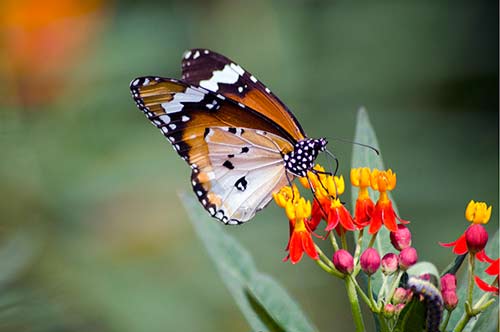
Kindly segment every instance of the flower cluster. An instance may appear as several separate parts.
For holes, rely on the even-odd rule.
[[[339,198],[345,191],[344,177],[328,174],[323,167],[317,165],[304,177],[298,179],[302,186],[312,192],[313,197],[311,201],[303,197],[296,185],[286,186],[273,195],[278,206],[284,209],[289,222],[290,235],[287,247],[288,255],[284,260],[290,260],[292,264],[298,263],[305,253],[327,272],[345,280],[351,301],[356,301],[359,295],[373,312],[389,327],[394,327],[406,305],[412,301],[423,301],[427,307],[427,327],[430,331],[445,330],[452,312],[462,300],[458,298],[456,273],[464,259],[457,259],[452,269],[441,277],[439,289],[438,275],[431,279],[431,274],[413,275],[410,268],[418,262],[418,252],[412,245],[412,235],[406,221],[398,218],[388,193],[396,188],[396,174],[391,170],[356,168],[350,171],[350,183],[358,190],[353,215]],[[469,255],[469,288],[465,303],[466,313],[457,325],[460,332],[472,317],[485,310],[494,300],[487,297],[499,294],[499,260],[488,256],[484,250],[489,237],[484,225],[489,221],[492,208],[481,202],[470,201],[465,212],[465,218],[471,223],[458,239],[449,243],[440,243],[445,247],[451,247],[456,255]],[[389,231],[389,237],[382,238],[393,246],[388,252],[379,252],[380,246],[373,246],[378,234],[384,228]],[[473,272],[475,261],[485,265],[484,274],[496,277],[492,282],[485,281]],[[323,240],[330,239],[334,255],[326,255],[319,246],[315,244],[314,237]],[[486,293],[477,303],[472,303],[472,291],[475,284]],[[356,278],[360,272],[366,274],[367,286],[366,293],[358,284]],[[384,284],[377,290],[372,289],[372,278],[379,272]],[[346,237],[354,234],[355,248],[349,247]],[[403,275],[409,276],[405,286],[401,288]],[[445,308],[448,316],[439,327]],[[365,229],[371,238],[365,242]],[[376,202],[371,198],[378,196]],[[316,234],[323,231],[324,235]],[[359,311],[353,307],[353,312]],[[352,296],[353,291],[358,295]]]

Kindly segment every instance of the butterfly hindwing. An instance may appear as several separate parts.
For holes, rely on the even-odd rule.
[[[230,98],[251,108],[275,122],[280,124],[296,141],[305,138],[305,133],[294,116],[282,102],[262,83],[236,63],[220,54],[206,49],[193,49],[186,52],[182,61],[182,76],[183,80],[191,84],[202,87]]]
[[[278,136],[259,130],[244,128],[220,127],[210,127],[205,138],[207,145],[210,165],[203,168],[194,169],[192,175],[193,188],[199,199],[211,215],[226,223],[232,224],[245,222],[253,217],[257,211],[265,207],[272,197],[272,193],[278,190],[289,182],[293,177],[287,178],[281,150],[290,144]]]

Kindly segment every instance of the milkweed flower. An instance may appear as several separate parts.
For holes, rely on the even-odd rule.
[[[392,203],[388,196],[388,191],[393,190],[396,186],[396,174],[390,169],[386,171],[379,171],[378,169],[374,169],[371,173],[371,179],[370,183],[373,190],[379,191],[380,195],[373,212],[369,228],[369,233],[374,234],[378,232],[383,224],[389,231],[393,232],[397,231],[397,226],[396,219],[399,219],[396,214],[393,208]],[[408,222],[400,220],[405,223]]]
[[[456,307],[458,303],[458,298],[456,292],[457,281],[455,275],[450,273],[446,273],[441,279],[441,292],[445,308],[450,311]]]
[[[497,296],[499,293],[499,287],[498,287],[500,267],[500,258],[492,259],[486,255],[486,254],[483,250],[476,255],[479,261],[491,263],[484,271],[487,274],[496,277],[493,283],[490,284],[481,279],[477,276],[475,276],[475,282],[478,287],[484,291],[489,292],[495,293]]]
[[[399,250],[400,251],[404,249],[409,247],[411,244],[411,233],[409,229],[405,226],[403,224],[399,224],[397,225],[397,229],[395,232],[391,232],[390,234],[390,238],[391,242],[395,249]]]
[[[375,273],[379,268],[381,263],[380,256],[377,251],[377,250],[371,247],[372,248],[368,248],[361,254],[360,259],[360,264],[361,268],[367,275],[371,275]]]
[[[384,275],[390,275],[397,271],[399,266],[399,260],[398,255],[397,255],[393,253],[388,253],[383,256],[383,257],[381,261],[381,268]]]
[[[300,178],[299,180],[304,187],[313,189],[316,198],[312,208],[311,229],[315,229],[322,219],[326,221],[327,225],[324,231],[330,231],[336,228],[340,225],[346,230],[352,231],[356,229],[352,216],[342,203],[338,197],[345,192],[345,183],[343,177],[333,176],[326,174],[323,167],[316,165],[313,172],[309,171],[307,177]]]
[[[298,190],[294,187],[284,187],[277,193],[273,195],[276,202],[280,207],[284,207],[287,216],[289,220],[290,230],[290,236],[287,248],[289,255],[285,260],[289,258],[292,264],[298,263],[301,259],[304,252],[313,259],[317,260],[319,257],[314,245],[311,234],[312,233],[307,224],[311,213],[311,203],[303,198],[299,196]]]
[[[343,249],[340,249],[335,252],[333,256],[332,261],[337,270],[345,274],[349,274],[353,271],[354,267],[354,260],[352,256],[348,251]]]
[[[402,250],[399,255],[399,265],[402,270],[405,270],[412,266],[417,262],[418,258],[417,252],[415,248],[411,247],[409,247]]]
[[[476,202],[471,200],[466,207],[465,216],[468,221],[472,223],[462,235],[455,241],[447,243],[440,243],[441,246],[446,247],[452,247],[453,254],[462,255],[469,251],[475,253],[479,252],[485,246],[488,239],[488,235],[482,224],[488,223],[491,215],[491,206],[487,207],[486,203],[482,202]]]
[[[354,220],[355,224],[360,228],[362,228],[370,224],[374,208],[374,204],[369,195],[368,189],[371,184],[371,173],[369,168],[364,167],[362,168],[355,168],[351,169],[350,176],[351,184],[356,187],[359,187],[357,200],[356,201]]]

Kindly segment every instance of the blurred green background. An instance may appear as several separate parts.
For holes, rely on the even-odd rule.
[[[402,218],[411,220],[414,242],[421,260],[431,260],[442,269],[453,257],[450,250],[438,246],[437,241],[454,241],[467,225],[463,215],[469,199],[483,200],[494,206],[489,231],[498,229],[498,1],[388,1],[366,2],[338,1],[190,1],[5,1],[0,3],[1,32],[0,63],[0,331],[246,331],[250,330],[196,237],[179,200],[177,192],[190,191],[189,170],[134,105],[127,86],[135,76],[154,75],[180,78],[180,58],[186,48],[205,47],[229,56],[262,80],[293,110],[310,136],[353,139],[356,109],[365,106],[377,131],[385,163],[398,173],[398,186],[394,193]],[[307,258],[295,266],[281,262],[288,237],[287,221],[282,211],[272,204],[247,225],[226,228],[250,250],[261,270],[272,275],[287,288],[322,332],[353,330],[343,283],[329,277]],[[339,157],[342,173],[348,175],[352,145],[330,139],[330,148]],[[349,191],[344,200],[350,205]]]

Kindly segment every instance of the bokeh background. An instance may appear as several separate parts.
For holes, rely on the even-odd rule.
[[[246,331],[250,330],[197,239],[177,194],[190,189],[188,169],[157,131],[134,106],[127,86],[134,77],[151,74],[179,78],[182,51],[196,47],[210,48],[231,57],[262,80],[289,105],[310,135],[353,139],[356,109],[365,106],[377,131],[385,163],[398,173],[398,186],[394,194],[403,218],[411,220],[414,242],[422,260],[433,260],[441,269],[453,258],[449,250],[438,246],[437,241],[453,241],[467,225],[463,213],[469,199],[483,200],[494,206],[489,231],[498,229],[498,91],[498,1],[385,1],[368,2],[336,1],[109,1],[3,0],[0,4],[0,331]],[[296,266],[282,262],[289,231],[282,211],[272,205],[247,224],[226,229],[249,248],[261,270],[270,274],[286,287],[321,331],[349,331],[352,326],[343,283],[324,274],[306,258]],[[352,145],[330,139],[330,147],[340,159],[341,172],[348,175]]]

